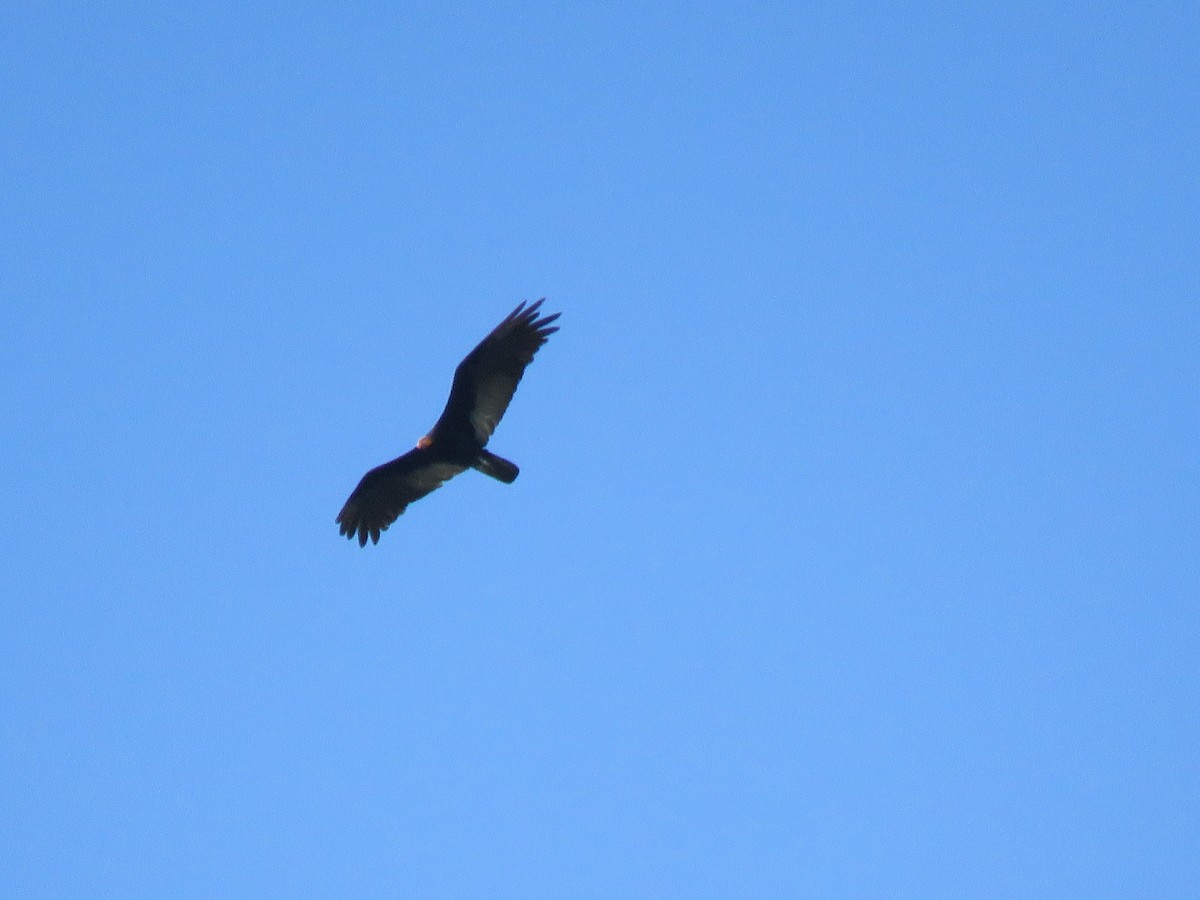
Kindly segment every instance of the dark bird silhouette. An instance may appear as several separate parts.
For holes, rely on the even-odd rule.
[[[558,326],[550,327],[560,314],[538,317],[544,298],[528,306],[523,301],[457,366],[446,407],[430,432],[419,440],[416,447],[398,458],[370,470],[359,483],[336,518],[341,534],[365,547],[368,536],[373,543],[403,513],[407,505],[440,487],[444,482],[470,467],[506,483],[513,483],[520,471],[515,464],[484,449],[510,402],[528,364]]]

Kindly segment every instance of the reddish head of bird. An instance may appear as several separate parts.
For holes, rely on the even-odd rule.
[[[427,434],[419,439],[416,446],[420,449],[427,449],[432,443],[432,437]]]

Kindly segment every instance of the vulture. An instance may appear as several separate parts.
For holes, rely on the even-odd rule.
[[[365,547],[368,537],[377,544],[380,536],[405,510],[408,505],[440,487],[446,481],[470,467],[505,483],[513,483],[520,471],[515,464],[484,449],[505,412],[524,372],[538,350],[559,327],[551,325],[561,314],[539,315],[544,298],[527,306],[523,301],[464,358],[456,369],[446,407],[432,429],[408,452],[365,473],[337,516],[341,534]]]

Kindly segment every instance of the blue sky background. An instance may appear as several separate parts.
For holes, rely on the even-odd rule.
[[[1200,446],[1200,56],[1200,13],[1194,3],[477,4],[5,4],[0,12],[0,276],[3,598],[0,602],[0,895],[15,897],[1196,897],[1200,888]],[[340,539],[333,518],[363,471],[408,449],[440,413],[455,363],[521,299],[545,295],[562,325],[531,368],[491,447],[523,468],[511,488],[469,472],[408,511],[374,548]]]

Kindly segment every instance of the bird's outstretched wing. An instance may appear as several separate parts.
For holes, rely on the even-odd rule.
[[[357,535],[360,546],[364,546],[368,538],[377,544],[381,532],[387,529],[404,511],[408,504],[435,490],[447,480],[464,471],[464,467],[440,460],[423,448],[416,448],[396,459],[372,469],[362,478],[337,517],[341,534],[351,539]]]
[[[449,398],[434,431],[454,432],[465,427],[471,428],[480,444],[486,443],[504,414],[527,367],[537,351],[558,328],[550,326],[561,314],[539,317],[538,311],[545,298],[526,306],[524,301],[465,357],[456,369]]]

